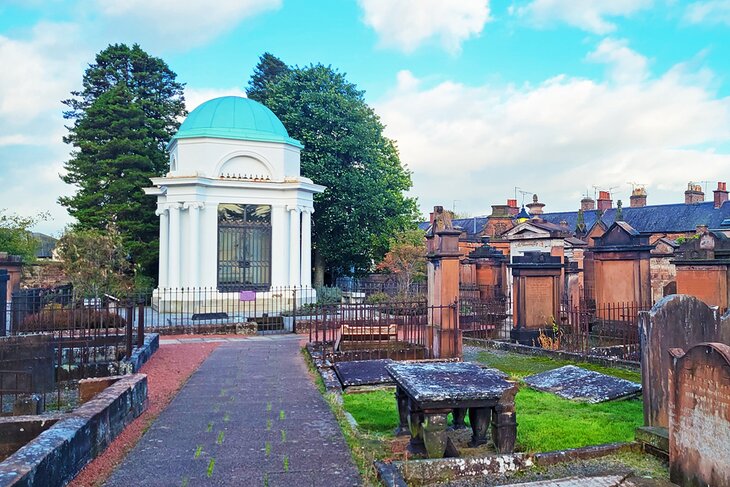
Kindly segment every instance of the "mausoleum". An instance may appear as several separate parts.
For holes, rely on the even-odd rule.
[[[289,136],[285,127],[272,111],[258,102],[243,97],[227,96],[206,101],[190,113],[168,145],[170,156],[170,171],[166,176],[152,179],[153,187],[145,189],[146,193],[157,197],[157,212],[160,222],[159,289],[182,288],[211,288],[222,294],[244,291],[269,292],[272,288],[286,286],[311,287],[311,225],[313,210],[313,195],[326,189],[300,174],[300,155],[303,145]]]

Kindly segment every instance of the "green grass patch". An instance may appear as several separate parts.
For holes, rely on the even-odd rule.
[[[392,435],[399,422],[396,400],[392,391],[374,391],[374,392],[351,394],[344,394],[342,397],[345,410],[351,414],[357,422],[360,428],[372,433],[376,433],[388,435]]]
[[[628,369],[607,367],[589,363],[561,360],[545,357],[540,357],[500,351],[483,351],[478,354],[477,361],[494,368],[501,370],[514,379],[521,380],[530,375],[550,370],[567,365],[575,365],[590,370],[639,383],[641,383],[641,377],[640,372]]]
[[[518,427],[518,444],[522,450],[541,452],[609,443],[633,441],[635,428],[643,424],[643,403],[635,399],[597,404],[580,403],[561,398],[553,394],[522,387],[516,397],[516,407]]]

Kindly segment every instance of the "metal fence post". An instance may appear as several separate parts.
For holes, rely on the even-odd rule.
[[[292,328],[293,333],[296,334],[297,332],[297,319],[296,315],[297,305],[297,290],[295,286],[292,292],[292,297],[293,295],[292,304],[292,317],[293,321]]]
[[[131,358],[133,345],[133,306],[127,306],[127,321],[125,329],[126,333],[126,357],[127,359]]]
[[[0,272],[0,336],[5,336],[7,332],[7,290],[9,278],[9,274],[7,270],[3,269]]]
[[[144,345],[144,338],[145,340],[144,331],[145,305],[144,300],[139,299],[138,302],[138,308],[137,331],[137,347],[141,349]]]

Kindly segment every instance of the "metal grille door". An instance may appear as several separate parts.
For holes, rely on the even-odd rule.
[[[218,288],[222,291],[255,290],[267,290],[271,283],[271,234],[270,207],[261,205],[220,205],[219,212],[218,237]]]

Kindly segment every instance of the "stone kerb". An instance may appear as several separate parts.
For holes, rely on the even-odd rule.
[[[719,343],[701,343],[690,348],[686,353],[680,349],[672,349],[668,354],[672,361],[669,378],[670,407],[669,434],[670,479],[681,486],[730,486],[730,409],[730,346]]]
[[[646,426],[668,428],[669,424],[669,372],[672,362],[667,350],[674,348],[687,349],[696,344],[704,342],[714,342],[730,344],[730,315],[719,316],[717,311],[696,298],[688,295],[671,295],[657,302],[650,311],[639,313],[639,330],[641,345],[641,363],[644,410],[644,422]]]

